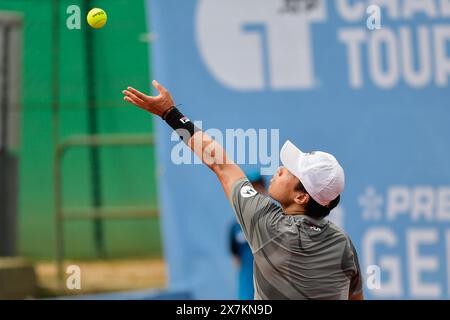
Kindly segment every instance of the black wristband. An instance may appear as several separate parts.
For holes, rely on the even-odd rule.
[[[170,108],[165,111],[164,112],[161,116],[162,119],[165,120],[166,120],[166,117],[169,112],[175,108],[175,106],[171,106]]]
[[[177,133],[183,141],[187,143],[189,139],[193,136],[195,132],[200,131],[200,129],[195,126],[190,120],[190,119],[183,115],[178,109],[174,107],[173,109],[168,112],[165,116],[165,120],[169,126],[173,128]]]

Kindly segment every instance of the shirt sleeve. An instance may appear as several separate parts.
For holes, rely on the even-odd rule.
[[[233,256],[239,256],[239,252],[238,245],[236,237],[238,232],[237,228],[241,228],[240,227],[235,221],[230,229],[230,249]]]
[[[354,295],[359,294],[363,292],[363,281],[358,258],[357,252],[353,244],[349,238],[348,241],[348,245],[345,257],[346,263],[343,264],[344,270],[349,276],[350,280],[349,295]]]
[[[231,195],[231,203],[235,213],[236,217],[253,252],[258,250],[272,239],[278,235],[277,226],[283,216],[281,208],[274,203],[271,198],[257,192],[250,183],[247,178],[242,178],[235,182],[232,188]]]

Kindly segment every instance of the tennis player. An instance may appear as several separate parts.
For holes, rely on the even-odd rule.
[[[254,256],[254,277],[255,299],[363,299],[362,280],[357,254],[349,237],[336,226],[325,218],[340,202],[340,195],[344,188],[344,171],[333,155],[323,152],[304,153],[288,140],[279,153],[284,166],[279,168],[270,181],[268,196],[260,194],[255,190],[238,165],[228,158],[222,146],[196,127],[193,123],[176,108],[170,93],[154,79],[153,85],[159,91],[159,96],[149,96],[131,87],[123,91],[125,100],[162,118],[217,176],[233,208]]]

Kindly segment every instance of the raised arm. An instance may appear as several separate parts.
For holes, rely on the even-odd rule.
[[[202,161],[206,165],[216,174],[228,198],[230,198],[231,187],[236,181],[245,176],[242,170],[232,160],[228,158],[222,146],[206,134],[194,126],[192,122],[175,108],[170,92],[161,85],[155,79],[152,83],[159,93],[159,96],[149,96],[131,87],[123,91],[125,101],[129,102],[155,115],[159,116],[167,122],[180,136],[183,140],[190,148]]]

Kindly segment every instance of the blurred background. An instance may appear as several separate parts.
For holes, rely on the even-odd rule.
[[[195,163],[190,151],[182,150],[165,124],[146,113],[123,103],[121,91],[130,85],[150,93],[153,77],[168,88],[189,118],[202,121],[203,129],[217,129],[228,152],[244,151],[243,167],[248,173],[258,171],[266,183],[278,166],[278,150],[287,138],[306,151],[322,150],[334,153],[346,170],[346,188],[340,205],[329,216],[350,235],[358,251],[364,277],[367,299],[450,299],[450,130],[449,88],[450,69],[450,2],[442,0],[415,1],[309,0],[0,0],[0,299],[80,296],[85,298],[196,299],[234,299],[240,297],[239,264],[231,247],[234,217],[219,184],[208,169]],[[108,22],[102,29],[92,29],[86,22],[87,12],[97,6],[108,14]],[[226,140],[225,131],[241,128],[246,133],[240,142]],[[81,286],[77,287],[77,270],[81,270]]]
[[[151,117],[136,113],[135,108],[124,108],[121,92],[129,83],[141,88],[148,88],[150,74],[149,59],[149,35],[143,1],[105,1],[1,0],[0,5],[0,48],[2,77],[1,104],[2,113],[1,226],[0,255],[15,255],[25,257],[35,265],[39,289],[35,295],[57,295],[55,260],[57,253],[57,236],[55,221],[57,210],[73,217],[64,221],[64,258],[83,262],[87,279],[82,291],[101,291],[137,287],[164,286],[165,280],[157,205],[155,150],[152,140],[153,131]],[[94,30],[86,24],[87,11],[96,6],[103,7],[113,22],[102,30]],[[81,29],[69,30],[66,25],[68,6],[76,4],[81,10]],[[98,216],[112,210],[111,219],[91,219],[97,210]],[[107,139],[96,145],[90,145],[92,135]],[[121,271],[107,274],[110,267]],[[132,211],[129,216],[122,208]],[[108,260],[97,263],[97,259]]]

